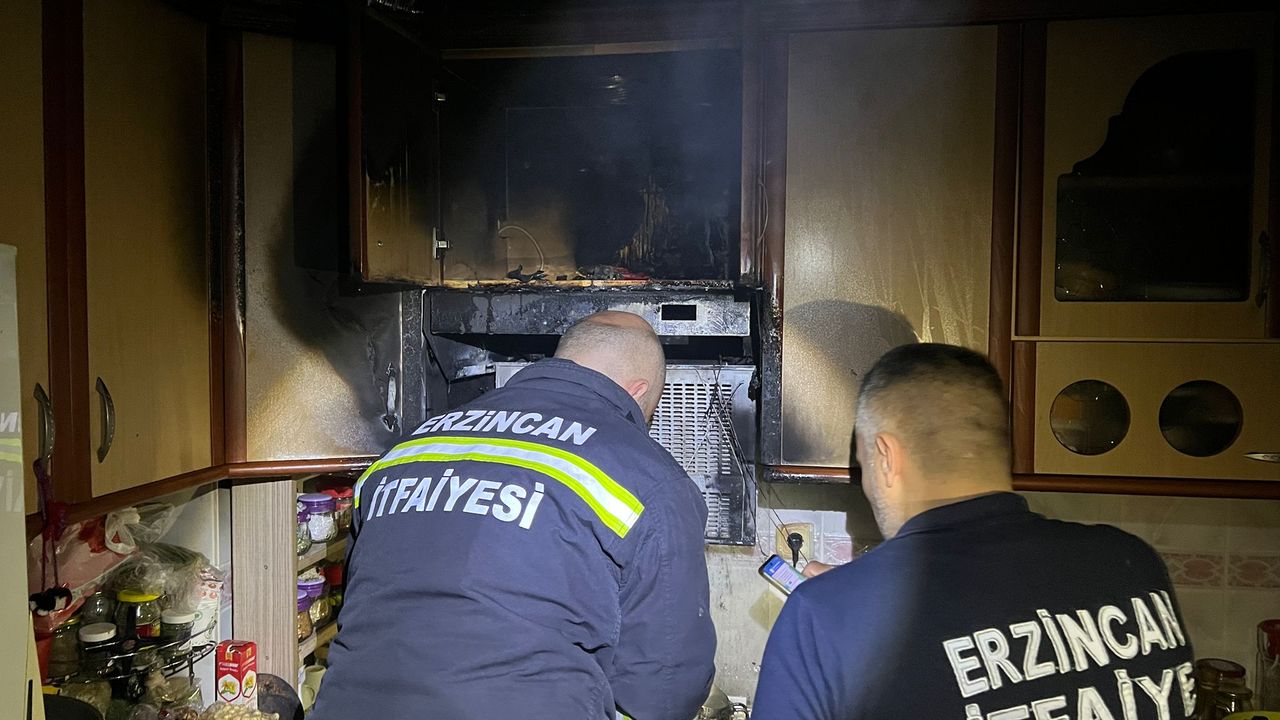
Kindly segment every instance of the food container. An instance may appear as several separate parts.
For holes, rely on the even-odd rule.
[[[104,677],[112,674],[115,666],[114,657],[118,643],[117,628],[113,623],[96,623],[82,626],[78,632],[82,672],[89,677]]]
[[[1242,685],[1233,685],[1229,687],[1224,687],[1219,690],[1215,699],[1214,707],[1215,711],[1214,719],[1222,719],[1234,713],[1239,713],[1253,709],[1252,700],[1252,691]]]
[[[100,590],[87,598],[81,608],[79,617],[82,624],[86,625],[104,622],[114,622],[115,601],[104,591]]]
[[[216,653],[216,669],[217,687],[216,694],[219,700],[230,704],[257,709],[256,644],[250,641],[227,640],[219,644]]]
[[[311,602],[309,612],[313,625],[322,625],[330,619],[332,611],[327,595],[327,589],[325,579],[317,574],[309,574],[298,578],[298,590],[306,592]]]
[[[307,493],[299,496],[299,501],[304,507],[309,516],[307,521],[310,537],[313,542],[329,542],[337,536],[338,530],[334,509],[335,505],[334,498],[326,494],[320,493]]]
[[[297,514],[296,543],[296,554],[299,556],[304,555],[312,546],[308,521],[310,516],[306,510],[299,510]]]
[[[312,604],[312,600],[306,591],[299,589],[297,593],[297,638],[300,643],[312,635],[314,631],[314,625],[310,616],[310,608]]]
[[[74,616],[55,629],[50,642],[47,669],[47,676],[52,679],[62,679],[74,675],[80,668],[78,634],[81,624],[80,618]]]
[[[320,626],[329,622],[332,618],[332,606],[328,595],[324,594],[319,597],[312,600],[312,604],[310,610],[310,615],[314,626]]]
[[[190,655],[191,649],[191,639],[197,614],[172,610],[167,610],[162,613],[161,635],[162,649],[162,658],[166,664],[184,659]]]
[[[326,493],[334,497],[336,521],[340,532],[348,532],[351,528],[353,516],[354,494],[353,487],[344,487],[326,491]]]
[[[117,593],[116,601],[115,624],[122,639],[135,638],[144,641],[156,639],[160,637],[161,613],[159,602],[159,595],[129,590],[122,590]]]
[[[335,616],[340,610],[344,599],[344,583],[345,565],[338,563],[324,566],[323,573],[329,587],[329,598],[332,612]]]
[[[1256,691],[1255,706],[1258,710],[1271,710],[1280,711],[1280,618],[1261,621],[1258,626],[1256,666],[1254,681]]]

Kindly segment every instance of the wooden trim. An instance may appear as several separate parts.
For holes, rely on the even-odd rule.
[[[81,0],[45,0],[42,17],[45,178],[45,216],[49,342],[49,388],[57,434],[50,469],[58,502],[77,503],[92,500],[89,442],[90,428],[86,264],[84,154],[83,6]]]
[[[293,681],[298,672],[297,610],[292,600],[298,570],[292,519],[296,512],[296,486],[291,478],[276,481],[236,486],[231,489],[231,544],[236,600],[232,607],[232,624],[238,637],[254,638],[258,646],[257,672],[272,674]]]
[[[1063,492],[1184,497],[1257,499],[1280,499],[1280,482],[1104,476],[1046,475],[1015,473],[1013,477],[1013,489],[1022,492]],[[851,482],[849,472],[841,468],[798,466],[762,466],[762,477],[769,482],[842,484]]]
[[[221,202],[222,230],[219,245],[222,260],[221,297],[222,391],[224,463],[243,462],[247,456],[247,355],[245,317],[246,294],[244,273],[245,239],[244,129],[243,34],[234,31],[226,37],[216,62],[222,67],[221,81],[224,85],[221,123],[223,144],[218,155],[223,181]]]
[[[363,95],[361,46],[365,19],[360,3],[348,1],[345,42],[339,49],[339,71],[342,76],[346,104],[345,127],[347,169],[347,214],[349,251],[352,275],[364,279],[368,279],[369,267],[366,239],[367,233],[365,211],[366,206],[365,177],[363,150]]]
[[[1007,400],[1011,397],[1012,379],[1012,326],[1017,200],[1019,94],[1021,29],[1017,24],[1002,24],[997,31],[996,78],[992,212],[988,356],[1004,382]]]
[[[1280,100],[1280,50],[1280,12],[1275,17],[1272,36],[1273,72],[1271,152],[1269,177],[1268,232],[1270,243],[1270,280],[1268,289],[1266,315],[1267,320],[1266,333],[1269,338],[1280,338],[1280,221],[1280,156],[1280,112],[1276,112],[1276,102]]]
[[[838,0],[809,1],[801,2],[763,2],[760,22],[764,27],[781,32],[789,32],[930,26],[944,26],[1069,19],[1270,10],[1273,5],[1257,0],[1224,0],[1220,3],[1201,0],[976,0],[966,3],[933,2],[929,3],[903,3]]]
[[[1011,428],[1012,469],[1015,474],[1028,474],[1034,472],[1035,430],[1036,347],[1034,343],[1014,342],[1012,346],[1012,375],[1010,420]]]
[[[225,463],[224,340],[224,307],[226,303],[223,278],[228,269],[221,251],[225,231],[226,179],[225,166],[221,160],[225,142],[226,129],[222,119],[226,106],[223,54],[227,33],[211,27],[206,32],[206,160],[207,173],[206,254],[208,268],[210,433],[210,464],[215,466]]]
[[[156,482],[110,493],[71,506],[68,511],[68,522],[75,522],[107,513],[113,510],[134,505],[173,493],[219,481],[225,478],[224,466],[215,466],[172,477]]]
[[[765,291],[780,314],[783,303],[784,281],[784,234],[785,224],[789,47],[789,39],[785,36],[771,36],[765,42],[763,50],[764,101],[762,143],[763,164],[760,170],[764,185],[765,214],[763,219],[762,278]]]
[[[1021,179],[1017,229],[1017,270],[1015,312],[1015,335],[1038,335],[1040,325],[1041,275],[1045,112],[1045,74],[1047,30],[1044,22],[1024,24],[1022,32],[1021,95],[1021,146],[1019,175]]]
[[[593,8],[580,3],[527,3],[516,11],[483,11],[459,5],[460,10],[441,13],[432,19],[442,47],[449,49],[474,48],[555,46],[712,39],[737,39],[741,4],[733,0],[684,1],[613,4]]]
[[[441,59],[445,61],[456,60],[550,58],[677,52],[717,49],[732,49],[740,46],[734,38],[721,38],[605,43],[594,43],[563,45],[469,48],[452,49],[441,52]]]
[[[270,476],[338,473],[363,471],[376,459],[375,455],[343,458],[264,461],[238,463],[226,466],[226,477],[230,479],[257,478]]]
[[[763,119],[763,83],[761,75],[761,39],[758,33],[751,31],[755,23],[755,5],[747,4],[744,8],[742,25],[743,33],[741,56],[741,90],[742,96],[740,184],[740,229],[739,280],[743,285],[756,286],[757,261],[760,251],[762,217],[761,184],[761,142]]]

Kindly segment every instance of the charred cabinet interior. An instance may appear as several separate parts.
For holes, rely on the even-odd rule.
[[[737,49],[705,49],[654,53],[475,59],[472,53],[445,54],[441,111],[445,237],[450,245],[442,266],[445,279],[464,283],[491,280],[602,280],[719,281],[727,285],[737,277],[741,141],[741,62]]]

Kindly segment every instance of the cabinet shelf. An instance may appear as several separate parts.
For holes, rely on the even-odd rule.
[[[344,560],[349,536],[343,535],[328,543],[316,543],[303,555],[297,557],[297,572],[301,573],[313,567],[323,561],[338,563]]]
[[[299,643],[299,662],[304,664],[306,658],[314,653],[319,649],[325,647],[336,637],[338,630],[337,620],[333,620],[315,630],[311,636]]]

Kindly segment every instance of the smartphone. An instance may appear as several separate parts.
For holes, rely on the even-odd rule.
[[[801,572],[797,570],[775,553],[767,559],[759,568],[760,575],[784,593],[788,595],[806,579]]]

